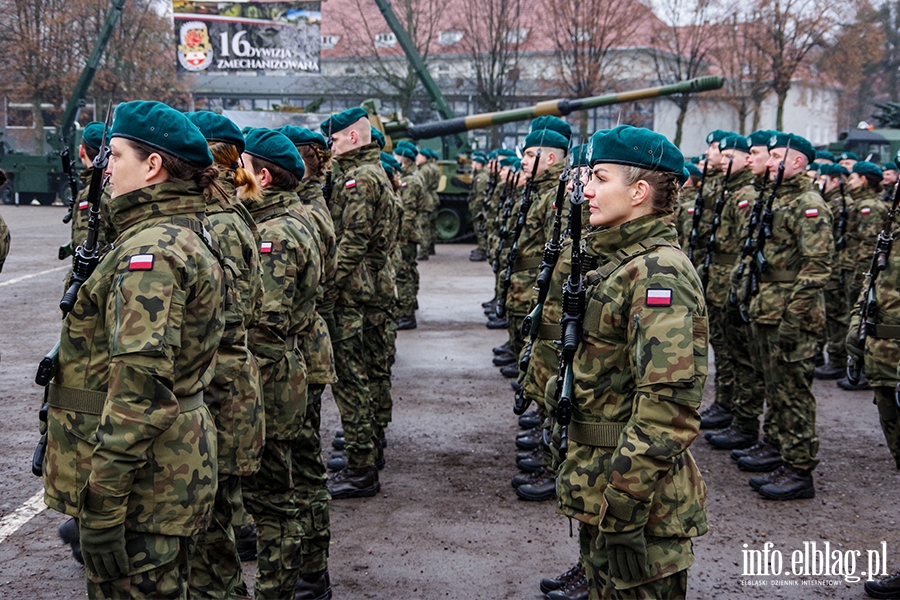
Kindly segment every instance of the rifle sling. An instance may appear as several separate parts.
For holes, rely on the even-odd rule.
[[[541,323],[538,327],[537,339],[545,340],[561,340],[561,327],[559,323]]]
[[[618,251],[611,259],[596,269],[596,276],[593,275],[586,278],[586,283],[589,285],[598,281],[597,276],[601,279],[606,279],[616,271],[620,266],[634,258],[649,251],[661,246],[672,246],[672,243],[665,239],[660,237],[650,237]]]
[[[799,274],[799,271],[795,270],[777,270],[771,269],[760,275],[760,281],[767,283],[790,283],[794,282]]]
[[[625,422],[586,422],[578,421],[573,419],[568,426],[567,433],[569,439],[579,444],[596,447],[611,448],[616,448],[619,444],[620,438],[626,424]]]
[[[900,325],[872,324],[868,322],[865,326],[867,335],[876,339],[881,339],[900,340]]]
[[[512,268],[512,272],[514,273],[539,267],[542,263],[542,257],[540,256],[521,259],[515,261]]]
[[[719,253],[717,252],[712,254],[711,260],[712,264],[718,265],[729,266],[734,266],[740,256],[739,254],[733,254]]]
[[[51,382],[48,389],[48,402],[51,407],[87,414],[100,415],[106,403],[107,393],[98,391],[67,387]],[[203,392],[201,391],[190,396],[178,398],[180,412],[185,413],[204,405]]]

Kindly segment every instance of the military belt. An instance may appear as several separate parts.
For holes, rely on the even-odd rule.
[[[772,283],[790,283],[794,282],[799,274],[799,271],[777,270],[769,270],[766,272],[761,274],[760,279],[761,282]]]
[[[589,446],[610,448],[617,447],[622,433],[626,424],[625,422],[585,422],[577,421],[573,419],[568,426],[567,433],[569,439],[577,443]]]
[[[866,323],[865,328],[868,336],[878,339],[900,339],[900,325],[890,325],[870,323]]]
[[[539,267],[543,261],[542,257],[531,257],[533,258],[518,259],[513,265],[512,273],[514,273]]]
[[[712,257],[712,263],[716,265],[732,266],[735,265],[740,255],[736,254],[714,253]]]
[[[537,338],[545,340],[561,340],[561,324],[545,323],[541,323],[538,328]]]
[[[51,382],[48,389],[48,404],[52,407],[86,414],[101,415],[106,402],[107,393],[97,391],[66,387]],[[202,391],[189,396],[177,398],[180,412],[188,412],[204,405],[203,392]]]

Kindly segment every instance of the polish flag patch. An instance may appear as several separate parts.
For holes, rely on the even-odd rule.
[[[131,256],[129,260],[129,271],[147,271],[152,270],[153,266],[154,258],[153,254],[140,254]]]
[[[86,199],[81,201],[80,200],[78,207],[79,210],[83,210],[88,209],[90,205],[88,201]]]
[[[687,213],[693,215],[695,211],[695,210],[692,206],[691,208],[688,208]]]
[[[805,214],[806,218],[810,218],[817,217],[818,215],[818,209],[814,208],[810,209],[805,209]]]
[[[673,291],[670,289],[648,289],[646,295],[646,306],[671,306],[672,302],[672,297]]]
[[[406,182],[402,182],[401,185],[402,188],[404,188],[408,186],[408,183]]]
[[[345,185],[345,189],[351,189],[356,187],[356,179],[352,179],[347,181]]]
[[[271,242],[262,242],[260,248],[260,253],[263,254],[267,254],[272,252],[273,243]]]
[[[737,206],[742,209],[747,207],[748,205],[749,207],[749,201],[747,200],[743,200],[739,202]]]
[[[862,208],[860,211],[861,214],[866,215],[870,214],[871,212],[871,208]]]

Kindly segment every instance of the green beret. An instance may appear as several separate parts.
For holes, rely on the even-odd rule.
[[[471,155],[471,160],[474,162],[479,162],[485,165],[488,161],[488,157],[484,152],[480,151],[474,151]]]
[[[395,159],[393,155],[389,154],[390,153],[381,152],[381,161],[389,164],[395,171],[399,173],[401,171],[402,167],[399,162]]]
[[[698,178],[702,178],[702,172],[694,163],[688,162],[684,164],[684,168],[687,172],[689,176],[693,176]]]
[[[589,161],[592,167],[598,163],[610,163],[675,174],[683,184],[685,180],[684,158],[680,150],[660,134],[649,130],[628,125],[621,125],[607,132],[598,131],[591,136]]]
[[[410,147],[406,145],[401,145],[396,146],[393,150],[394,154],[398,156],[404,157],[410,159],[415,160],[417,153],[415,149]]]
[[[348,109],[336,114],[322,122],[320,126],[321,131],[326,135],[341,131],[363,118],[368,118],[368,114],[366,110],[360,107],[356,107]]]
[[[514,156],[505,156],[499,161],[500,167],[508,167],[515,171],[519,169],[520,165],[520,161]]]
[[[373,126],[371,126],[371,139],[377,143],[381,149],[384,149],[386,142],[384,134],[379,130]]]
[[[749,147],[747,138],[735,134],[731,134],[721,139],[719,143],[719,150],[722,151],[731,149],[747,153],[749,153]]]
[[[506,148],[501,148],[497,150],[496,149],[497,157],[517,157],[515,150]]]
[[[700,161],[705,159],[705,155],[700,155],[702,156],[697,156],[691,157],[690,162],[695,165],[699,165]]]
[[[840,165],[835,163],[836,164],[820,164],[819,171],[820,175],[824,175],[833,177],[844,176],[848,176],[849,172],[846,168]]]
[[[707,135],[706,140],[707,144],[710,144],[720,142],[724,138],[729,135],[736,135],[735,133],[730,131],[718,129],[711,132]]]
[[[888,162],[884,164],[883,163],[882,167],[882,171],[890,171],[888,170],[896,171],[900,171],[900,169],[898,169],[898,165],[894,162]]]
[[[395,149],[399,147],[406,147],[411,149],[415,154],[419,153],[418,147],[409,140],[402,140],[394,145]]]
[[[852,172],[861,175],[867,175],[876,177],[880,179],[883,177],[882,169],[875,164],[867,161],[858,161],[853,165]]]
[[[94,149],[99,150],[103,140],[104,123],[93,121],[86,125],[82,131],[82,143]]]
[[[275,130],[286,136],[296,146],[318,145],[323,148],[327,148],[327,144],[324,136],[309,129],[291,125],[287,125]]]
[[[827,151],[816,151],[816,159],[822,159],[829,160],[835,163],[835,157],[831,152]]]
[[[812,171],[819,172],[820,170],[821,164],[819,163],[810,163],[807,167],[807,171]]]
[[[572,148],[571,155],[571,167],[585,167],[590,166],[588,160],[589,144],[581,144]]]
[[[206,140],[198,128],[183,114],[160,102],[150,101],[133,101],[117,105],[109,138],[119,137],[143,143],[176,157],[198,167],[204,168],[212,165],[213,159]]]
[[[807,157],[810,163],[814,162],[815,158],[816,152],[811,143],[807,140],[799,135],[780,132],[774,132],[771,137],[767,146],[770,151],[777,148],[786,148],[789,142],[791,149],[798,151]]]
[[[569,139],[556,131],[549,129],[543,129],[541,130],[534,130],[526,136],[524,144],[524,149],[535,147],[545,147],[563,149],[568,149],[569,143]]]
[[[305,172],[304,164],[295,146],[287,136],[277,131],[261,128],[256,128],[247,133],[245,137],[246,144],[245,153],[268,161],[292,173],[300,179],[304,178]]]
[[[546,129],[554,131],[562,135],[568,139],[572,138],[572,130],[570,125],[564,120],[555,116],[541,116],[534,119],[530,125],[530,132],[538,131],[542,129]]]
[[[498,152],[497,150],[493,150],[488,153],[488,158],[489,160],[493,160],[498,158]]]
[[[853,152],[845,151],[840,154],[837,158],[838,161],[843,160],[848,160],[846,159],[857,161],[859,160],[857,155]]]
[[[749,147],[760,146],[767,146],[770,139],[775,132],[771,130],[758,130],[751,133],[748,137],[748,143]]]
[[[184,113],[187,118],[199,128],[205,139],[209,142],[220,142],[233,145],[237,148],[239,153],[243,152],[245,143],[243,134],[234,122],[226,117],[216,113],[208,111],[197,111]]]
[[[429,148],[419,148],[419,154],[426,156],[426,158],[434,160],[439,160],[439,156],[436,152]]]

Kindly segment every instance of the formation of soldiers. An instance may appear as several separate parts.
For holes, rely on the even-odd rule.
[[[471,202],[479,243],[470,260],[489,260],[496,276],[496,296],[484,304],[488,328],[508,329],[509,341],[494,349],[494,363],[511,382],[521,431],[516,438],[518,475],[511,480],[518,497],[530,501],[557,500],[557,511],[581,521],[581,560],[561,576],[541,580],[540,589],[552,600],[624,597],[683,597],[680,579],[692,560],[687,538],[705,533],[705,487],[686,448],[702,428],[713,448],[729,450],[738,469],[750,473],[749,487],[765,499],[786,501],[815,497],[813,471],[819,462],[812,378],[835,379],[844,390],[873,389],[885,437],[900,469],[900,391],[895,398],[900,360],[900,262],[890,250],[897,210],[897,163],[877,165],[847,152],[837,156],[817,150],[801,136],[765,130],[745,136],[719,130],[709,133],[706,155],[684,164],[678,200],[670,215],[659,210],[659,230],[641,230],[639,222],[600,222],[593,202],[578,220],[575,188],[589,189],[595,177],[608,189],[608,166],[597,163],[598,140],[623,134],[618,130],[594,133],[588,145],[571,147],[571,132],[564,122],[545,116],[533,122],[520,159],[505,149],[474,157],[476,171]],[[699,398],[706,372],[707,336],[715,355],[715,402],[699,414]],[[701,298],[681,294],[670,281],[635,294],[636,281],[653,277],[654,269],[677,277]],[[646,263],[648,255],[668,245],[681,251],[692,267]],[[899,575],[865,584],[872,596],[900,598]],[[609,550],[609,540],[626,532],[628,574],[637,555],[637,577],[622,577],[621,552]],[[641,383],[657,398],[657,406],[640,406]],[[626,173],[630,185],[643,176],[650,188],[666,187],[657,178]],[[567,331],[573,321],[581,328],[576,351]],[[623,155],[646,147],[637,142],[615,147]],[[635,169],[640,159],[605,159]],[[621,412],[619,395],[631,396],[630,412]],[[664,327],[648,339],[644,321]],[[575,373],[574,384],[565,380],[568,367]],[[664,139],[647,153],[665,149]],[[587,171],[589,180],[573,186]],[[524,412],[533,401],[538,410]]]
[[[75,256],[65,287],[63,334],[47,377],[41,423],[43,458],[34,466],[43,476],[47,506],[72,517],[60,526],[60,534],[84,565],[90,598],[157,597],[249,598],[240,559],[256,556],[255,598],[324,599],[332,596],[328,567],[331,500],[376,495],[392,411],[391,374],[397,329],[416,328],[417,258],[432,253],[438,158],[406,141],[386,155],[384,138],[360,107],[331,116],[318,132],[296,127],[241,130],[227,118],[211,112],[180,113],[161,103],[137,101],[118,105],[110,128],[96,121],[85,127],[79,149],[84,187],[72,204],[72,242],[62,253]],[[327,472],[321,455],[320,420],[322,394],[329,384],[342,418]]]

